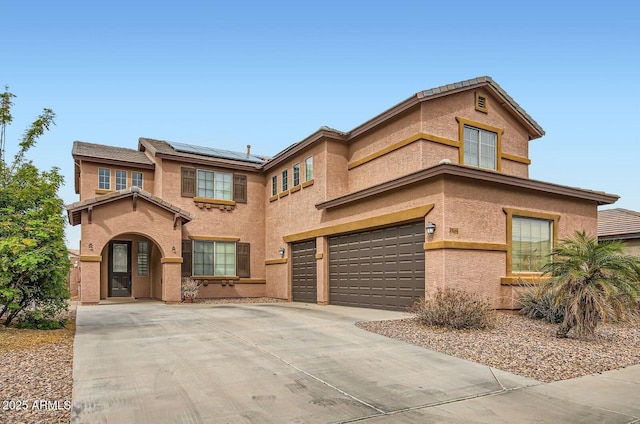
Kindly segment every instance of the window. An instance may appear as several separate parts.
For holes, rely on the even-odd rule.
[[[512,221],[512,255],[511,259],[512,267],[512,272],[541,272],[542,268],[547,262],[553,246],[554,220],[549,220],[517,216],[513,216]]]
[[[202,197],[229,200],[233,200],[233,192],[232,187],[233,175],[229,173],[216,172],[201,170],[197,170],[197,196]]]
[[[477,166],[477,167],[496,170],[497,168],[497,134],[493,132],[465,125],[464,126],[464,163],[468,165]]]
[[[110,169],[106,168],[99,168],[99,189],[108,190],[110,190]]]
[[[282,190],[283,192],[288,190],[288,169],[287,171],[286,169],[282,171]]]
[[[306,158],[304,162],[305,168],[305,181],[309,181],[313,179],[313,157],[311,156]]]
[[[116,170],[116,181],[115,179],[116,186],[116,190],[121,190],[126,188],[127,186],[127,172],[125,171],[120,170]]]
[[[137,244],[137,276],[148,276],[149,267],[148,262],[148,243],[140,240]]]
[[[235,242],[207,241],[194,240],[192,256],[193,258],[193,276],[236,276],[236,261]]]
[[[201,197],[214,199],[231,200],[240,203],[247,203],[247,175],[218,172],[203,170],[197,170],[193,168],[181,167],[181,195],[184,197]]]
[[[225,244],[228,246],[219,247],[220,250],[231,250],[230,245],[235,245],[235,265],[237,276],[241,278],[250,278],[250,244],[238,242],[237,243],[208,241],[202,241],[182,240],[182,256],[183,260],[181,268],[181,273],[182,277],[192,277],[192,265],[195,270],[194,260],[195,256],[193,251],[196,243],[208,243],[209,247],[215,244]],[[198,260],[198,268],[197,272],[204,273],[206,267],[209,274],[197,274],[194,271],[193,275],[210,275],[211,269],[215,272],[215,268],[204,266],[206,261],[215,263],[216,255],[214,254],[212,259],[211,253],[205,253],[206,247],[199,244],[198,249],[200,257]],[[231,268],[229,252],[224,252],[220,254],[221,267],[226,268],[224,272],[230,272],[230,274],[224,274],[225,276],[234,275],[234,271]]]
[[[294,187],[299,185],[300,183],[300,165],[301,164],[297,163],[293,165],[293,183],[292,183]]]
[[[277,195],[278,191],[277,180],[277,175],[273,175],[275,176],[272,176],[272,196],[273,196]]]
[[[143,188],[143,173],[139,172],[132,172],[132,186],[135,187]]]

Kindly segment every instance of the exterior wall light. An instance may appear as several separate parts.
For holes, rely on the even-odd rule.
[[[278,251],[281,257],[284,257],[285,252],[285,248],[284,247],[280,247]]]
[[[428,222],[425,228],[427,232],[428,235],[432,235],[435,233],[436,229],[436,224],[432,222]]]

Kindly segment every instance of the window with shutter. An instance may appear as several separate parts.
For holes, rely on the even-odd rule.
[[[250,243],[242,243],[238,242],[236,245],[236,255],[237,273],[238,277],[245,278],[250,278]]]
[[[192,274],[192,240],[182,240],[182,256],[183,260],[182,264],[181,273],[182,277],[190,277]]]
[[[181,170],[181,193],[182,197],[195,197],[196,185],[196,170],[192,168],[186,168],[182,167]]]
[[[234,174],[233,177],[234,186],[233,189],[233,200],[239,203],[247,203],[247,179],[246,175],[242,175]]]

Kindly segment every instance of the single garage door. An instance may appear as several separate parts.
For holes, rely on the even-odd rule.
[[[306,241],[292,244],[291,248],[292,258],[292,301],[317,303],[317,284],[316,261],[315,255],[316,253],[316,241],[315,240]]]
[[[425,266],[424,238],[425,231],[423,222],[412,223],[329,238],[329,278],[330,304],[393,310],[404,310],[413,303],[414,299],[424,296]]]

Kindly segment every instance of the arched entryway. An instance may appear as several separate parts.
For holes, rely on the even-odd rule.
[[[113,237],[104,247],[102,253],[100,292],[100,299],[117,298],[162,299],[162,265],[161,260],[163,254],[159,245],[150,238],[144,235],[133,233],[126,233]]]

